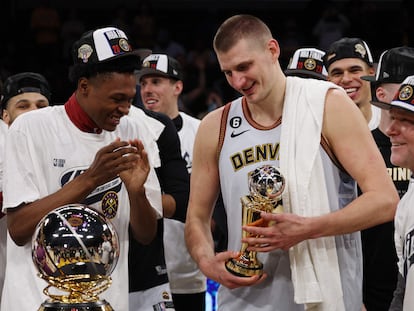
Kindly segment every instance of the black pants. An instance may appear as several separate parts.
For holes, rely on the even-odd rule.
[[[205,311],[206,305],[205,307],[206,292],[204,291],[205,292],[190,294],[172,294],[173,301],[174,305],[176,311]]]

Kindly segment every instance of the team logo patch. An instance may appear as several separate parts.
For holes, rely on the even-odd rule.
[[[107,218],[111,219],[115,217],[118,209],[119,204],[118,195],[115,191],[110,191],[104,194],[102,201],[102,211],[106,218]]]
[[[81,59],[82,59],[83,63],[87,63],[90,56],[92,55],[93,51],[93,50],[91,46],[87,44],[83,44],[78,50],[78,58]]]
[[[399,93],[399,99],[402,101],[408,101],[413,95],[413,89],[411,85],[405,85],[407,86],[402,87]]]
[[[304,65],[305,69],[312,71],[314,71],[316,67],[316,61],[314,59],[310,58],[305,60]]]
[[[127,40],[122,38],[122,39],[119,40],[119,45],[122,50],[128,52],[126,51],[130,51],[130,47]]]
[[[355,45],[355,52],[359,53],[363,59],[364,57],[365,59],[365,56],[367,52],[365,48],[362,44],[359,43]]]
[[[167,291],[163,291],[162,296],[163,299],[168,300],[170,299],[170,296],[168,292]]]

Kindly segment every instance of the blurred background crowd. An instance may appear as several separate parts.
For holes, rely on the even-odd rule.
[[[0,18],[0,78],[3,82],[8,75],[24,71],[32,71],[42,73],[50,82],[53,93],[52,101],[56,104],[61,103],[73,93],[74,86],[70,85],[67,75],[71,60],[70,48],[74,40],[87,30],[107,25],[114,25],[124,30],[128,35],[136,48],[150,48],[155,53],[165,53],[179,60],[185,71],[183,95],[181,99],[181,108],[196,117],[201,117],[210,110],[232,99],[237,95],[228,86],[218,66],[212,46],[212,39],[218,25],[228,16],[238,13],[247,13],[257,15],[268,24],[281,47],[281,65],[286,67],[294,51],[300,47],[314,47],[324,50],[334,41],[345,36],[362,38],[369,44],[376,62],[380,52],[390,47],[405,45],[414,46],[414,21],[412,17],[414,2],[406,0],[382,1],[355,0],[337,1],[315,0],[216,0],[212,1],[200,0],[179,0],[175,1],[159,0],[87,1],[73,0],[69,1],[55,0],[2,0]]]

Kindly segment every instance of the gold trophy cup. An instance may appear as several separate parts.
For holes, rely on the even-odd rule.
[[[37,225],[32,241],[32,255],[33,261],[38,271],[38,275],[50,284],[43,291],[49,298],[41,304],[38,311],[112,311],[113,309],[107,301],[99,299],[98,295],[107,289],[111,284],[111,274],[117,263],[119,251],[118,247],[119,243],[117,234],[112,224],[105,217],[95,210],[85,205],[77,204],[61,206],[47,214]]]
[[[285,180],[282,174],[275,167],[268,165],[264,165],[248,173],[248,181],[250,194],[241,198],[242,214],[242,226],[268,226],[260,216],[262,211],[275,213],[279,213],[283,212],[281,196],[285,186]],[[247,250],[247,243],[242,243],[240,254],[237,258],[231,258],[225,264],[227,270],[235,275],[243,277],[249,277],[255,275],[263,275],[263,265],[257,257],[257,252]],[[249,235],[246,231],[242,230],[242,237],[245,238]]]

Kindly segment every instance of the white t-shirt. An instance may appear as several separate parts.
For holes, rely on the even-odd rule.
[[[168,275],[172,293],[178,294],[191,293],[199,293],[206,290],[206,276],[201,272],[189,253],[185,244],[184,231],[184,223],[173,219],[164,218],[164,249]],[[199,126],[200,120],[190,116],[180,111],[180,114],[184,122],[178,133],[180,140],[182,158],[186,159],[188,172],[191,173],[193,153],[194,139]]]
[[[63,106],[53,106],[25,113],[18,118],[9,129],[5,156],[4,179],[8,181],[4,185],[4,200],[3,209],[11,209],[23,203],[31,202],[55,192],[89,167],[93,161],[98,150],[112,142],[119,136],[121,140],[140,139],[148,152],[151,169],[145,184],[147,198],[158,214],[162,216],[162,208],[160,187],[154,168],[161,165],[155,141],[147,137],[152,137],[144,127],[127,116],[123,117],[115,131],[111,132],[105,131],[99,134],[87,133],[81,131],[70,121]],[[117,265],[112,274],[112,285],[99,296],[109,302],[114,310],[128,310],[128,231],[130,212],[128,194],[121,180],[118,177],[98,187],[82,202],[102,212],[111,220],[119,237],[120,253]],[[1,310],[36,310],[47,297],[42,293],[47,283],[39,278],[31,257],[31,242],[19,248],[8,236],[7,266]],[[104,204],[115,198],[119,201],[114,213]]]

